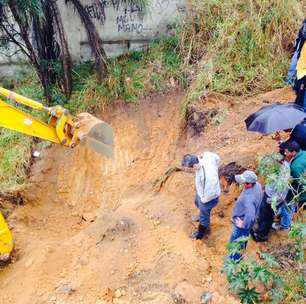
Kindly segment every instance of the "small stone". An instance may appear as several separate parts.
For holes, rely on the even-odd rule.
[[[34,151],[33,153],[33,157],[37,158],[40,157],[40,152],[38,151]]]
[[[70,295],[76,291],[76,289],[69,285],[63,285],[65,286],[61,286],[56,290],[60,293]]]
[[[114,296],[116,297],[114,298],[118,298],[122,297],[122,293],[121,290],[117,289],[119,290],[116,290]]]
[[[34,260],[30,259],[25,263],[25,267],[28,268],[32,265],[33,261]]]

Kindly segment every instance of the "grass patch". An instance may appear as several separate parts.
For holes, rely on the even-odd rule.
[[[190,0],[190,16],[182,24],[180,30],[180,45],[181,55],[185,60],[185,65],[192,65],[195,72],[195,76],[185,101],[185,107],[206,97],[212,92],[217,92],[228,95],[237,96],[248,96],[281,87],[286,85],[284,81],[289,65],[291,47],[297,32],[303,20],[303,5],[306,1],[287,1],[277,0],[267,1],[257,0],[253,1],[245,0]]]
[[[136,103],[143,97],[151,93],[156,92],[167,91],[175,86],[186,87],[187,83],[182,63],[182,58],[179,51],[179,39],[174,37],[153,41],[147,50],[142,52],[138,51],[134,51],[129,54],[108,61],[108,76],[106,80],[101,83],[98,83],[93,67],[90,62],[75,67],[73,71],[73,81],[74,85],[71,99],[66,106],[74,113],[107,105],[116,100],[122,100],[128,103]]]
[[[31,152],[33,144],[33,140],[29,137],[26,137],[16,132],[1,128],[0,133],[0,193],[10,192],[16,190],[23,185],[26,180],[31,158]]]

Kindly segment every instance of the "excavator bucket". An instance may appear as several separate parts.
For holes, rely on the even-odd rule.
[[[77,131],[77,135],[79,139],[81,144],[98,153],[113,158],[113,131],[111,126],[105,122],[99,119],[88,113],[81,113],[77,116],[76,120],[78,128]]]

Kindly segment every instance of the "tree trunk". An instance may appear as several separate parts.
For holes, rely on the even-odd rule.
[[[24,22],[20,19],[17,11],[15,2],[9,2],[8,5],[16,22],[17,22],[20,31],[20,35],[25,44],[26,47],[28,51],[28,57],[30,60],[36,71],[44,90],[44,94],[48,103],[52,102],[51,101],[51,96],[49,80],[45,72],[42,68],[41,63],[30,40],[30,28],[29,24]]]
[[[69,0],[73,5],[76,9],[86,29],[89,41],[90,46],[95,59],[95,67],[100,81],[106,78],[107,74],[106,55],[102,45],[102,42],[96,28],[94,24],[88,15],[82,4],[81,4],[79,0]]]
[[[70,98],[72,91],[72,76],[71,78],[72,70],[72,62],[71,57],[69,51],[68,44],[66,38],[65,33],[62,22],[61,17],[56,1],[52,0],[47,0],[47,6],[49,2],[51,7],[52,7],[54,19],[56,25],[60,43],[60,57],[62,62],[63,68],[63,85],[65,96],[68,98]]]

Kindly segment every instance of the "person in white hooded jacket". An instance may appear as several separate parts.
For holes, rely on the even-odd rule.
[[[203,154],[199,155],[186,154],[183,158],[182,162],[183,170],[189,172],[195,172],[195,185],[196,191],[195,204],[200,211],[199,218],[199,224],[198,229],[192,236],[193,239],[202,239],[210,224],[210,218],[211,210],[218,204],[219,198],[221,191],[219,180],[219,173],[218,171],[220,163],[220,158],[217,154],[210,152],[204,152]]]

